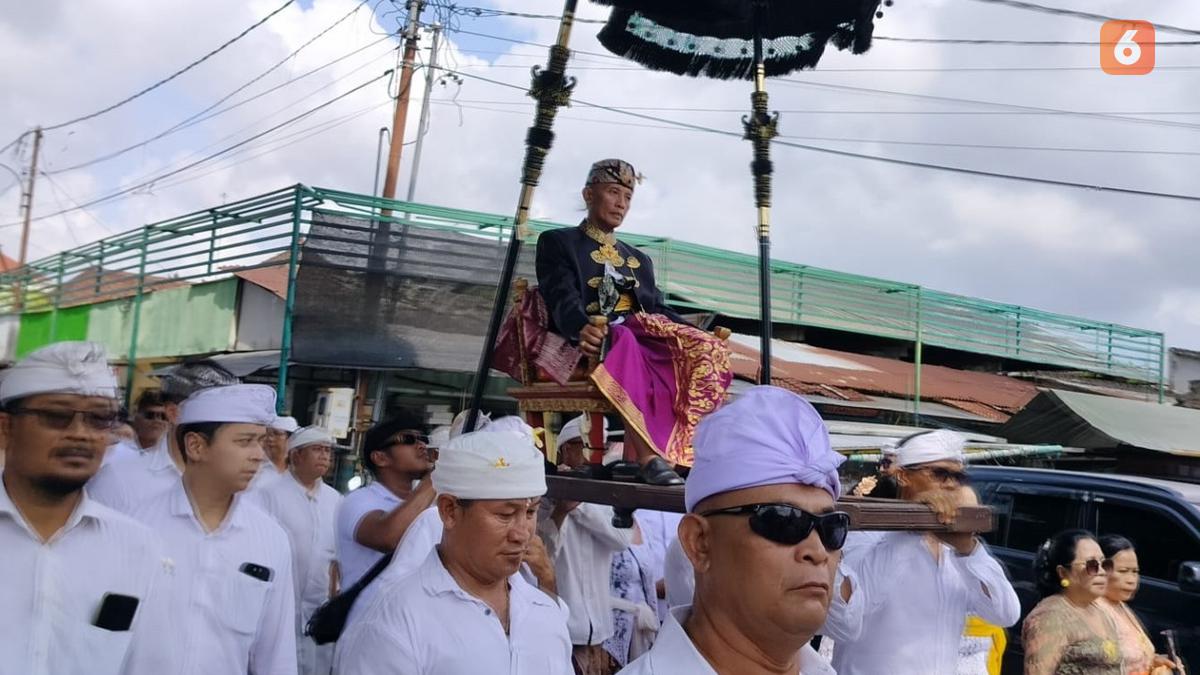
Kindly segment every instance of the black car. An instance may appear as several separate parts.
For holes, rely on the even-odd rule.
[[[1131,605],[1144,623],[1160,653],[1167,653],[1163,630],[1174,630],[1179,653],[1187,665],[1200,663],[1200,485],[1133,476],[1017,468],[976,466],[971,468],[972,479],[982,501],[995,509],[996,529],[985,537],[997,558],[1005,563],[1022,605],[1022,620],[1039,601],[1032,568],[1036,549],[1053,534],[1069,528],[1085,528],[1100,535],[1121,534],[1135,542],[1141,573],[1141,587]],[[1005,675],[1023,672],[1019,625],[1011,630],[1004,665]]]

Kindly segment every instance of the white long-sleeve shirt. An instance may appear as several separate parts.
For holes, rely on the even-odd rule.
[[[195,515],[181,480],[168,492],[139,506],[134,515],[163,538],[166,552],[174,566],[171,600],[171,620],[158,627],[160,638],[172,640],[182,657],[179,667],[171,671],[173,675],[247,674],[254,675],[296,675],[297,671],[291,551],[286,534],[273,518],[256,506],[236,496],[224,522],[215,530],[207,533]],[[269,569],[267,581],[246,573],[250,566]]]
[[[633,513],[643,537],[643,545],[634,548],[638,556],[653,577],[655,583],[665,578],[665,559],[668,546],[677,536],[678,526],[684,514],[641,509]],[[655,607],[660,622],[665,621],[668,614],[669,604],[666,598],[661,598]]]
[[[567,607],[530,585],[519,573],[509,578],[509,631],[507,635],[494,611],[481,600],[465,592],[451,576],[434,549],[411,575],[388,581],[366,607],[361,619],[348,626],[338,643],[336,654],[337,675],[565,675],[572,674],[571,647],[566,628]]]
[[[330,569],[335,559],[334,531],[336,510],[342,499],[338,492],[319,479],[312,491],[305,487],[289,472],[255,495],[258,504],[281,525],[287,534],[291,549],[296,611],[296,635],[300,675],[328,675],[332,664],[333,645],[319,645],[303,635],[303,630],[313,612],[329,599]]]
[[[137,456],[104,464],[99,471],[88,483],[86,489],[92,498],[109,507],[126,514],[131,514],[145,502],[163,495],[181,481],[182,473],[171,458],[167,444],[167,437],[165,433],[158,445]]]
[[[860,638],[852,640],[841,639],[835,644],[833,664],[839,675],[927,675],[931,673],[953,673],[957,670],[958,652],[966,616],[972,613],[993,624],[1008,628],[1016,623],[1020,613],[1019,602],[1001,564],[992,557],[981,541],[968,556],[959,556],[954,549],[940,542],[940,557],[936,561],[923,533],[892,532],[885,535],[856,561],[852,562],[859,584],[854,592],[862,594],[864,617]]]
[[[571,610],[568,624],[572,645],[599,645],[614,633],[611,599],[611,575],[612,555],[631,547],[635,530],[615,528],[611,523],[613,512],[611,507],[597,504],[582,503],[564,517],[561,529],[548,517],[538,527],[545,541],[548,552],[554,562],[558,593]]]
[[[164,639],[163,627],[173,625],[168,614],[169,585],[161,543],[148,528],[84,495],[62,529],[45,541],[31,528],[0,482],[0,589],[0,675],[157,675],[176,672],[171,640]],[[138,603],[130,629],[116,632],[93,625],[107,593],[137,597]]]

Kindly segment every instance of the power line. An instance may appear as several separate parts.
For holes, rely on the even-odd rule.
[[[94,112],[57,124],[44,126],[43,131],[52,131],[94,118],[116,109],[164,85],[201,64],[238,41],[294,3],[296,0],[286,0],[282,5],[223,44],[179,70],[147,87],[109,106]]]
[[[157,182],[188,170],[218,157],[222,156],[329,106],[393,74],[390,69],[384,73],[340,95],[253,136],[181,167],[128,187],[77,205],[76,208],[67,209],[37,217],[31,220],[39,221],[106,202],[121,196],[152,185]],[[0,229],[21,224],[17,222],[0,225]]]
[[[1082,183],[1055,179],[1042,178],[900,159],[791,142],[775,139],[772,144],[849,158],[873,161],[896,165],[1014,181],[1132,195],[1200,202],[1200,195],[1188,195]],[[742,133],[659,117],[573,98],[572,104],[595,108],[626,116],[667,124],[711,134],[742,139]],[[523,91],[526,87],[458,71],[453,71],[461,76]]]
[[[1077,116],[1140,124],[1144,124],[1192,129],[1200,129],[1200,124],[1147,119],[1139,117],[1130,117],[1119,113],[1103,112],[1075,111],[1044,107],[1005,103],[991,101],[905,92],[827,83],[812,82],[790,78],[778,78],[774,81],[787,85],[811,87],[875,95],[885,95],[947,103],[978,105],[988,107],[996,107],[1033,113]]]
[[[86,214],[99,226],[111,234],[117,234],[117,232],[97,216],[90,210],[80,207],[78,201],[73,198],[69,192],[51,175],[45,171],[41,171],[40,174],[50,181],[52,191],[63,194],[68,201],[76,206]],[[62,208],[60,203],[60,209]]]
[[[1058,111],[1054,110],[1002,111],[926,111],[859,109],[789,109],[785,108],[772,111],[787,114],[890,115],[1025,115],[1118,114],[1129,115],[1133,114],[1173,116],[1193,116],[1200,115],[1200,110],[1196,111]],[[716,113],[726,114],[737,113],[745,113],[745,108],[731,107],[658,106],[621,105],[621,109],[663,112]],[[527,107],[528,101],[498,101],[465,99],[461,102]]]
[[[1031,46],[1083,46],[1096,47],[1101,43],[1094,41],[1058,41],[986,39],[930,38],[916,38],[876,35],[873,40],[916,43],[978,45]],[[460,15],[468,15],[478,18],[488,18],[501,16],[561,21],[561,15],[525,13],[475,7],[462,7],[452,6]],[[1155,46],[1193,46],[1200,45],[1200,41],[1173,41],[1169,42],[1157,42]],[[1067,10],[1060,10],[1053,12],[1107,21],[1106,17]],[[606,24],[607,20],[600,20],[576,18],[576,22],[583,23]],[[1008,4],[1018,4],[1025,8],[1032,3],[1011,3],[1000,0],[980,0]],[[1199,31],[1190,31],[1186,29],[1175,29],[1181,32],[1200,35]],[[1157,30],[1160,24],[1154,24]]]
[[[165,130],[147,139],[92,159],[69,166],[57,169],[52,173],[59,174],[88,167],[117,158],[184,129],[228,111],[277,89],[276,87],[212,115],[199,120],[204,115],[228,100],[261,80],[291,60],[303,50],[328,33],[360,10],[364,4],[358,4],[350,11],[269,68],[207,107]],[[289,80],[279,86],[286,86],[342,59],[338,59],[303,75]],[[379,40],[342,58],[346,58],[380,42]]]
[[[233,92],[216,103],[152,137],[113,152],[79,163],[51,171],[56,175],[84,168],[110,160],[150,144],[167,136],[200,124],[269,95],[356,55],[389,39],[385,37],[353,50],[353,51],[256,94],[206,115],[215,107],[233,95],[249,86],[253,81]],[[351,72],[355,72],[375,61],[378,56]],[[309,94],[315,94],[319,89]],[[392,52],[390,47],[387,52]]]
[[[985,144],[926,141],[911,141],[891,139],[792,135],[779,135],[785,139],[827,142],[969,149],[1044,152],[1065,152],[1099,154],[1200,157],[1200,151],[1190,151],[1052,146]],[[456,105],[465,109],[516,115],[527,115],[525,111],[509,110],[487,107],[491,105],[515,105],[528,106],[528,102],[490,101],[466,99],[457,101],[435,100],[431,103],[442,105]],[[559,118],[579,122],[661,129],[676,129],[671,126],[659,124],[632,124],[620,121],[581,117],[568,112],[561,112]],[[623,107],[627,111],[633,108]],[[865,115],[871,111],[863,111]]]
[[[979,2],[983,2],[1054,15],[1071,17],[1094,21],[1106,21],[1121,20],[1114,17],[1080,11],[1042,5],[1022,0],[975,0]],[[1157,33],[1158,31],[1200,36],[1200,30],[1184,28],[1156,22],[1151,22]]]

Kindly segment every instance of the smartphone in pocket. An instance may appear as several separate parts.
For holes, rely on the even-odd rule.
[[[115,632],[127,631],[130,629],[139,604],[139,599],[132,596],[115,593],[106,593],[103,597],[93,623],[96,627]]]

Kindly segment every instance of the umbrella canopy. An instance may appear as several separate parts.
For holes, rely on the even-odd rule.
[[[878,11],[882,0],[593,0],[614,8],[598,37],[601,43],[612,52],[654,69],[685,75],[724,79],[751,79],[755,72],[755,39],[762,39],[762,56],[767,76],[783,75],[795,70],[815,67],[828,44],[858,54],[869,50],[875,17],[883,15]]]

